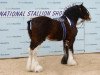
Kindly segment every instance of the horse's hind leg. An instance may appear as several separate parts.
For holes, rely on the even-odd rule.
[[[28,71],[41,72],[43,69],[41,65],[39,63],[37,59],[36,53],[36,49],[37,50],[39,45],[41,42],[36,43],[31,41],[29,51],[29,55],[27,63],[27,69]]]

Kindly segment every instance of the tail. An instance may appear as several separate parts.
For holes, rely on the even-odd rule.
[[[27,22],[28,25],[27,28],[30,39],[32,36],[32,30],[30,29],[31,25],[31,20],[30,20],[28,21]]]

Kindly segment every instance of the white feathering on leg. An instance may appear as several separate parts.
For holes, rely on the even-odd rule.
[[[73,57],[72,50],[71,52],[69,48],[69,52],[68,50],[69,54],[67,64],[70,65],[76,65],[77,64]]]
[[[27,62],[27,69],[28,71],[41,72],[43,69],[41,65],[40,66],[38,60],[37,62],[36,49],[34,50],[29,49],[29,56]]]
[[[33,55],[32,64],[31,70],[33,70],[35,72],[40,72],[44,69],[42,67],[37,60],[36,52],[37,48],[33,51]]]
[[[32,59],[32,51],[29,47],[29,56],[27,62],[27,67],[26,65],[27,71],[31,71]]]

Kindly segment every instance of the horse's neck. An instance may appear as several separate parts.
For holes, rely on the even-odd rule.
[[[78,19],[78,18],[73,18],[74,23],[76,26]]]
[[[74,17],[68,17],[68,18],[71,22],[72,23],[72,27],[76,27],[77,22],[78,20],[78,18],[77,18],[73,16]]]
[[[60,17],[64,19],[64,20],[68,20],[69,19],[71,25],[72,23],[72,27],[76,27],[77,21],[78,21],[78,17],[74,16],[71,16],[67,15],[69,16],[64,15]]]

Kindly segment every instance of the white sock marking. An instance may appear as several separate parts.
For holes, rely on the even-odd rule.
[[[32,61],[32,50],[29,49],[29,56],[27,62],[27,66],[26,67],[28,71],[31,71],[31,67]]]
[[[36,49],[32,51],[33,50],[30,50],[29,57],[27,63],[27,69],[28,71],[41,72],[43,70],[42,66],[40,66],[38,61],[37,60],[36,51],[37,47]]]
[[[67,64],[70,65],[76,65],[77,64],[73,57],[72,50],[71,52],[69,48],[69,54]]]

